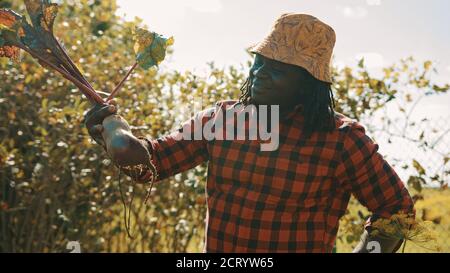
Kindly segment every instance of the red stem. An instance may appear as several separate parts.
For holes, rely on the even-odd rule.
[[[27,47],[20,45],[18,45],[18,47],[27,52],[33,57],[37,59],[51,68],[57,71],[61,74],[68,80],[75,84],[86,97],[94,104],[103,104],[105,103],[101,97],[94,91],[89,88],[67,72],[53,64],[48,61],[32,51],[32,50],[27,48]]]
[[[56,38],[52,32],[52,37],[54,41],[57,45],[59,49],[67,60],[72,68],[80,78],[82,83],[83,83],[93,91],[96,91],[79,70],[67,53]]]
[[[113,99],[118,92],[122,87],[131,74],[137,66],[139,64],[136,62],[127,73],[123,79],[121,81],[115,88],[111,93],[107,99],[107,102]]]

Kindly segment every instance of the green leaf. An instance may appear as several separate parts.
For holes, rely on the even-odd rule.
[[[418,161],[414,160],[413,161],[413,167],[417,170],[420,175],[425,175],[426,173],[425,169],[422,166]]]
[[[415,176],[411,176],[408,180],[407,184],[417,191],[417,192],[421,192],[423,188],[422,185],[423,184],[425,184],[425,180],[423,178]]]
[[[36,27],[41,25],[41,21],[43,17],[43,7],[44,1],[40,0],[24,0],[26,8],[31,20],[31,23]]]
[[[158,65],[165,59],[167,48],[168,46],[173,45],[174,41],[173,37],[165,38],[159,34],[146,30],[142,28],[137,27],[134,31],[135,46],[134,47],[137,63],[144,69],[148,69],[154,66]]]
[[[31,49],[36,53],[50,62],[58,66],[60,65],[59,60],[51,52],[56,52],[60,54],[53,38],[53,34],[49,32],[44,28],[39,25],[37,28],[28,23],[25,18],[10,10],[0,10],[1,37],[4,41],[4,45],[13,46],[18,45],[25,46]],[[52,24],[54,19],[51,14],[47,14]],[[37,8],[33,6],[36,1],[29,1],[34,3],[32,4],[33,10]],[[10,54],[2,54],[1,56],[9,57]],[[32,18],[36,16],[30,16]]]
[[[432,87],[434,91],[439,92],[446,92],[450,89],[450,85],[446,85],[441,87],[437,85],[433,85],[433,87]]]
[[[25,0],[25,4],[33,26],[37,29],[42,28],[48,32],[53,32],[53,24],[58,12],[58,4],[52,3],[48,0]]]
[[[20,49],[16,47],[10,46],[0,46],[0,57],[4,57],[12,59],[13,61],[17,61],[19,59],[20,55]]]
[[[355,241],[355,236],[350,234],[351,235],[347,235],[346,238],[347,243],[351,244],[352,243]]]
[[[15,45],[19,43],[19,36],[23,34],[23,30],[21,26],[22,24],[22,17],[13,11],[8,9],[0,9],[0,36],[1,42],[0,46],[8,45],[9,46]]]
[[[22,20],[22,16],[9,9],[0,9],[0,23],[1,29],[8,29],[12,30],[16,28],[14,27]]]
[[[11,10],[7,9],[0,9],[0,57],[5,57],[9,58],[13,60],[18,60],[20,53],[20,49],[14,46],[15,45],[19,44],[20,25],[22,17]]]
[[[419,140],[423,140],[424,138],[424,132],[423,130],[419,137]]]
[[[25,34],[22,40],[23,43],[50,62],[57,66],[63,65],[66,67],[71,67],[64,53],[59,47],[56,39],[53,34],[53,24],[58,12],[58,5],[50,2],[49,0],[25,0],[26,8],[31,20],[32,25],[24,21],[22,25]]]
[[[362,59],[358,62],[358,67],[360,68],[364,68],[365,62],[364,58],[360,58]]]
[[[56,65],[59,65],[59,61],[52,53],[52,49],[54,53],[56,47],[48,38],[35,28],[27,23],[23,23],[23,27],[25,34],[21,39],[22,43],[46,59]]]
[[[41,20],[41,25],[48,31],[53,32],[53,27],[55,19],[58,13],[58,8],[59,8],[57,4],[48,4],[44,6],[43,15],[42,19]]]

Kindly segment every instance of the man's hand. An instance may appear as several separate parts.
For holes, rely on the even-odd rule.
[[[117,166],[126,167],[124,166],[148,165],[150,157],[144,141],[137,138],[132,134],[131,129],[126,120],[119,115],[117,115],[117,107],[115,102],[112,100],[110,104],[100,105],[94,107],[85,115],[85,123],[90,135],[97,143],[101,145],[113,161]]]
[[[371,236],[366,229],[362,235],[359,243],[353,251],[353,253],[395,253],[399,249],[403,242],[403,240],[396,239],[392,239],[378,236]]]
[[[93,139],[105,149],[106,149],[106,145],[104,140],[102,136],[102,133],[104,129],[103,125],[103,121],[108,117],[117,114],[117,107],[114,101],[109,104],[97,105],[87,112],[85,116],[85,124],[90,135]]]

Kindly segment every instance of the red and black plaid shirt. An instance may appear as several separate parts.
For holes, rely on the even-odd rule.
[[[208,209],[205,252],[332,252],[341,216],[345,213],[351,193],[376,216],[388,218],[399,211],[409,212],[413,211],[413,203],[408,192],[403,183],[392,168],[377,151],[378,147],[365,133],[364,127],[340,114],[336,115],[336,128],[332,133],[318,132],[308,136],[303,133],[303,114],[299,107],[284,119],[280,119],[279,131],[280,141],[278,150],[269,152],[260,150],[260,141],[240,140],[180,140],[181,130],[157,139],[148,140],[154,163],[158,171],[158,180],[164,179],[208,161],[207,194]],[[193,125],[196,121],[204,124],[209,120],[218,117],[217,111],[227,112],[238,102],[232,101],[217,103],[217,107],[200,112],[184,125]]]

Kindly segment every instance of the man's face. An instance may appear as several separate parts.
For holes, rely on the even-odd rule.
[[[259,54],[256,54],[255,59],[250,71],[253,76],[253,82],[251,88],[251,96],[254,103],[258,105],[280,105],[280,108],[289,108],[299,104],[301,102],[302,92],[301,83],[303,74],[301,68],[294,65],[291,65],[267,58]]]

